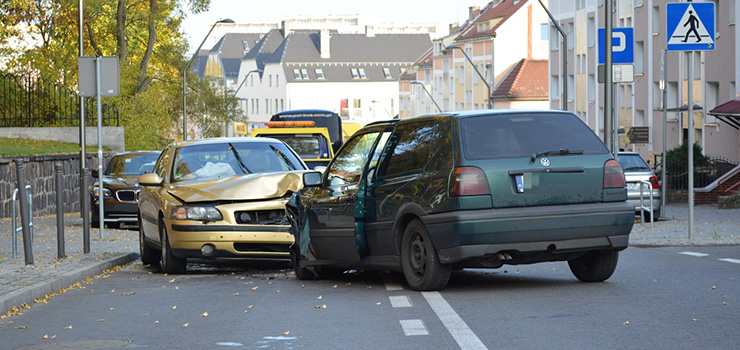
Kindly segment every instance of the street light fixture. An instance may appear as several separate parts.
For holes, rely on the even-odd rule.
[[[186,74],[189,67],[198,55],[201,48],[217,24],[224,23],[236,23],[232,20],[227,18],[218,21],[214,23],[205,37],[196,50],[191,58],[183,69],[183,140],[187,140],[187,110],[186,103],[187,87]]]
[[[410,84],[413,85],[420,85],[430,98],[434,104],[437,108],[440,113],[444,112],[443,111],[439,106],[425,86],[422,82],[418,81],[411,81]]]
[[[491,91],[491,87],[490,85],[477,68],[465,51],[460,47],[452,45],[450,45],[445,48],[449,50],[454,49],[460,50],[463,54],[464,56],[474,69],[486,86],[488,91],[487,100],[487,107],[488,109],[492,109]]]

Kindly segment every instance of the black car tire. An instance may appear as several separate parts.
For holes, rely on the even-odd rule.
[[[419,291],[425,291],[438,290],[444,288],[448,283],[451,273],[451,266],[441,264],[435,248],[424,225],[418,220],[413,220],[407,225],[402,238],[401,253],[401,263],[403,272],[407,282],[412,289]]]
[[[296,276],[301,280],[310,280],[317,279],[318,275],[309,269],[305,267],[301,267],[300,263],[303,259],[300,253],[298,245],[294,244],[290,249],[291,263]]]
[[[141,218],[139,215],[138,218],[139,232],[140,258],[143,264],[149,265],[154,264],[160,261],[161,253],[160,251],[153,248],[148,245],[145,240],[145,237],[142,226]]]
[[[584,282],[602,282],[611,277],[616,268],[618,260],[618,251],[605,251],[592,251],[578,258],[569,260],[568,264],[574,276]]]
[[[166,225],[160,221],[160,231],[162,248],[161,251],[161,267],[164,273],[171,274],[181,274],[186,272],[187,263],[187,259],[177,258],[172,254],[167,232]]]

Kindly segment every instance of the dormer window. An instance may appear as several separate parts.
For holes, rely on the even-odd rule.
[[[365,72],[364,68],[360,68],[359,70],[359,74],[361,79],[365,79],[367,78]]]
[[[298,80],[301,79],[301,74],[300,69],[293,69],[294,77],[294,78]]]
[[[307,69],[301,69],[302,77],[304,79],[309,79],[309,75]]]
[[[249,42],[247,41],[243,41],[243,46],[245,51],[248,51],[250,49]]]
[[[351,72],[353,79],[359,79],[359,75],[358,70],[359,69],[353,68],[352,67]]]
[[[390,68],[383,68],[383,72],[386,79],[391,79],[392,77],[390,70]]]
[[[317,77],[317,79],[325,79],[324,73],[323,70],[324,69],[318,68],[314,70]]]

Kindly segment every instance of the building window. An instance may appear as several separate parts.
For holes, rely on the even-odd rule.
[[[660,6],[653,6],[652,17],[652,33],[655,34],[661,33],[660,32],[661,25]]]
[[[250,48],[248,41],[243,41],[243,47],[245,51],[249,50]]]
[[[324,72],[323,74],[323,69],[319,68],[315,69],[315,71],[317,78],[318,79],[325,79]]]
[[[587,22],[587,45],[590,47],[594,46],[595,44],[596,29],[595,26],[595,18],[593,17],[588,17]]]
[[[349,117],[348,100],[349,99],[341,99],[340,102],[340,116],[343,117]]]
[[[391,79],[392,77],[391,73],[389,68],[383,68],[383,72],[386,79]]]
[[[304,79],[309,79],[309,75],[307,69],[301,69],[302,77]]]
[[[644,53],[644,41],[635,41],[635,53],[634,51],[635,59],[635,67],[634,65],[635,70],[634,74],[644,74],[644,60],[645,62]]]
[[[352,68],[351,70],[352,78],[355,79],[359,79],[359,74],[357,69],[356,68]]]
[[[293,69],[294,77],[294,78],[298,80],[301,79],[301,74],[299,69]]]
[[[272,75],[269,75],[268,82],[269,82],[268,86],[271,87],[272,87]]]
[[[561,39],[560,33],[555,26],[551,26],[549,31],[550,35],[550,41],[549,39],[550,45],[550,49],[553,50],[558,50],[560,45],[560,37]]]
[[[365,79],[367,78],[365,72],[364,68],[360,68],[358,69],[359,73],[361,79]]]
[[[275,75],[275,86],[278,87],[279,87],[279,75]]]
[[[259,114],[260,113],[259,104],[259,99],[255,99],[256,105],[256,114]]]

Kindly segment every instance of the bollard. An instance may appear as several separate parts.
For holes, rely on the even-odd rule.
[[[22,159],[16,159],[17,187],[19,189],[21,217],[22,232],[24,243],[23,241],[24,248],[25,262],[26,266],[30,265],[34,265],[34,260],[32,248],[32,240],[29,227],[29,206],[28,194],[25,181],[25,168]]]
[[[64,229],[64,203],[63,199],[64,195],[64,189],[62,176],[63,166],[60,162],[55,165],[56,200],[57,212],[57,249],[58,253],[57,256],[59,260],[66,256],[65,252]]]
[[[83,168],[82,171],[82,183],[83,189],[80,191],[81,195],[82,208],[83,228],[83,250],[84,254],[90,253],[90,225],[89,220],[90,216],[90,210],[89,203],[90,205],[88,190],[88,177],[90,176],[90,172],[88,168]]]

